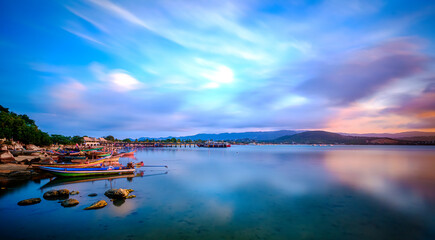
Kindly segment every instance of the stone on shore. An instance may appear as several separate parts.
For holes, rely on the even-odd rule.
[[[35,151],[36,149],[36,151],[40,150],[40,148],[32,144],[29,144],[25,146],[26,150],[30,150]]]
[[[41,202],[41,199],[39,198],[29,198],[31,199],[26,199],[19,202],[18,201],[18,205],[23,206],[37,204]]]
[[[51,190],[44,193],[43,198],[49,200],[67,199],[69,196],[69,190],[67,189],[61,189],[59,190]]]
[[[124,189],[118,188],[120,189],[110,189],[105,192],[105,194],[108,198],[115,199],[123,199],[127,198],[128,194],[130,193],[129,189]]]
[[[0,162],[3,163],[8,163],[15,162],[15,159],[13,155],[8,151],[1,151],[0,154]]]
[[[87,207],[83,210],[89,210],[102,208],[106,206],[107,206],[107,202],[103,200],[101,200],[99,201],[94,203],[88,207]]]
[[[68,199],[63,201],[62,200],[61,205],[64,207],[71,207],[75,206],[79,204],[79,201],[75,199]]]
[[[72,191],[71,190],[70,195],[75,195],[79,194],[79,191]]]

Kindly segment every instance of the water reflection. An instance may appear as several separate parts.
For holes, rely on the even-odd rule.
[[[377,150],[372,150],[358,151],[357,155],[354,151],[331,151],[326,153],[324,164],[326,169],[332,173],[339,181],[356,189],[367,193],[381,201],[385,202],[389,205],[400,209],[404,211],[424,211],[429,203],[434,203],[435,199],[434,183],[435,181],[435,162],[432,155],[424,152],[412,151],[393,151]]]
[[[143,168],[143,177],[129,176],[113,179],[87,179],[61,182],[63,189],[80,190],[78,207],[68,209],[60,208],[58,203],[43,201],[39,205],[21,209],[16,203],[26,197],[42,197],[39,188],[49,180],[41,180],[41,184],[32,182],[9,195],[1,198],[0,211],[2,210],[0,230],[6,237],[13,238],[16,232],[29,232],[22,237],[46,239],[52,236],[62,236],[66,239],[98,239],[102,238],[139,239],[355,239],[435,239],[433,222],[434,204],[433,198],[434,166],[431,159],[435,150],[426,151],[416,148],[363,146],[359,147],[346,146],[324,147],[298,146],[235,146],[227,149],[151,149],[138,152],[134,161],[142,161],[146,164],[168,165],[170,174],[164,171]],[[100,199],[108,200],[103,194],[108,188],[133,188],[136,198],[111,203],[103,209],[91,212],[82,210],[81,206],[86,206]],[[58,188],[58,180],[54,181],[44,188]],[[68,225],[59,220],[59,216],[68,220]],[[46,228],[47,224],[51,225],[50,232],[40,230]],[[87,197],[92,192],[98,193],[97,197]],[[78,233],[76,229],[85,229]]]

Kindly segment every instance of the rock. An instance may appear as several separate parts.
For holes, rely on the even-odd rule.
[[[7,145],[1,145],[0,150],[1,151],[8,151]]]
[[[70,195],[75,195],[79,194],[79,191],[72,191],[71,190]]]
[[[90,206],[85,208],[84,210],[89,210],[102,208],[106,206],[107,206],[107,202],[103,200],[101,200],[99,201],[94,203]]]
[[[27,205],[31,205],[36,204],[41,202],[41,199],[39,198],[29,198],[31,199],[26,199],[19,202],[18,201],[18,205],[23,206]]]
[[[8,177],[11,178],[30,178],[32,176],[32,172],[28,170],[24,170],[22,171],[13,171],[8,174]]]
[[[15,161],[15,159],[13,155],[8,151],[3,151],[1,152],[0,153],[0,162],[4,163],[13,162]]]
[[[32,151],[36,150],[40,150],[40,148],[32,144],[28,144],[27,146],[26,144],[26,150],[34,150]]]
[[[36,152],[29,154],[32,156],[40,156],[40,153]]]
[[[75,199],[68,199],[63,201],[62,200],[61,205],[64,207],[71,207],[75,206],[79,204],[79,201]]]
[[[130,195],[126,197],[128,199],[137,197],[134,195]]]
[[[92,193],[87,196],[94,197],[98,195],[96,193]]]
[[[128,195],[130,193],[127,189],[123,189],[119,188],[120,189],[110,189],[105,192],[105,195],[110,198],[113,199],[118,199],[123,198],[125,199]]]
[[[132,189],[125,189],[130,193],[135,191]]]
[[[49,200],[67,199],[69,196],[69,190],[67,189],[61,189],[59,190],[51,190],[44,193],[43,198]]]

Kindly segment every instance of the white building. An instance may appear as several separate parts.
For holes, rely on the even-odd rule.
[[[87,137],[83,137],[85,147],[86,146],[98,146],[104,144],[108,143],[107,142],[107,140],[103,138],[97,138]]]

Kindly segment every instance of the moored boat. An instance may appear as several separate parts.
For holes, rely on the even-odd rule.
[[[225,142],[215,142],[207,141],[209,142],[201,143],[197,144],[198,147],[215,148],[224,148],[231,147],[231,145]]]
[[[110,157],[103,157],[105,158],[96,159],[96,160],[84,163],[69,163],[45,164],[32,164],[33,169],[34,168],[47,167],[59,167],[64,168],[62,167],[73,168],[82,168],[95,166],[99,166],[103,165],[106,161],[110,161]]]
[[[130,167],[113,167],[113,166],[97,168],[72,168],[64,167],[66,168],[58,167],[52,167],[40,166],[39,168],[42,170],[46,171],[58,176],[64,176],[68,177],[81,176],[102,175],[125,174],[129,174],[134,173],[135,169]]]

